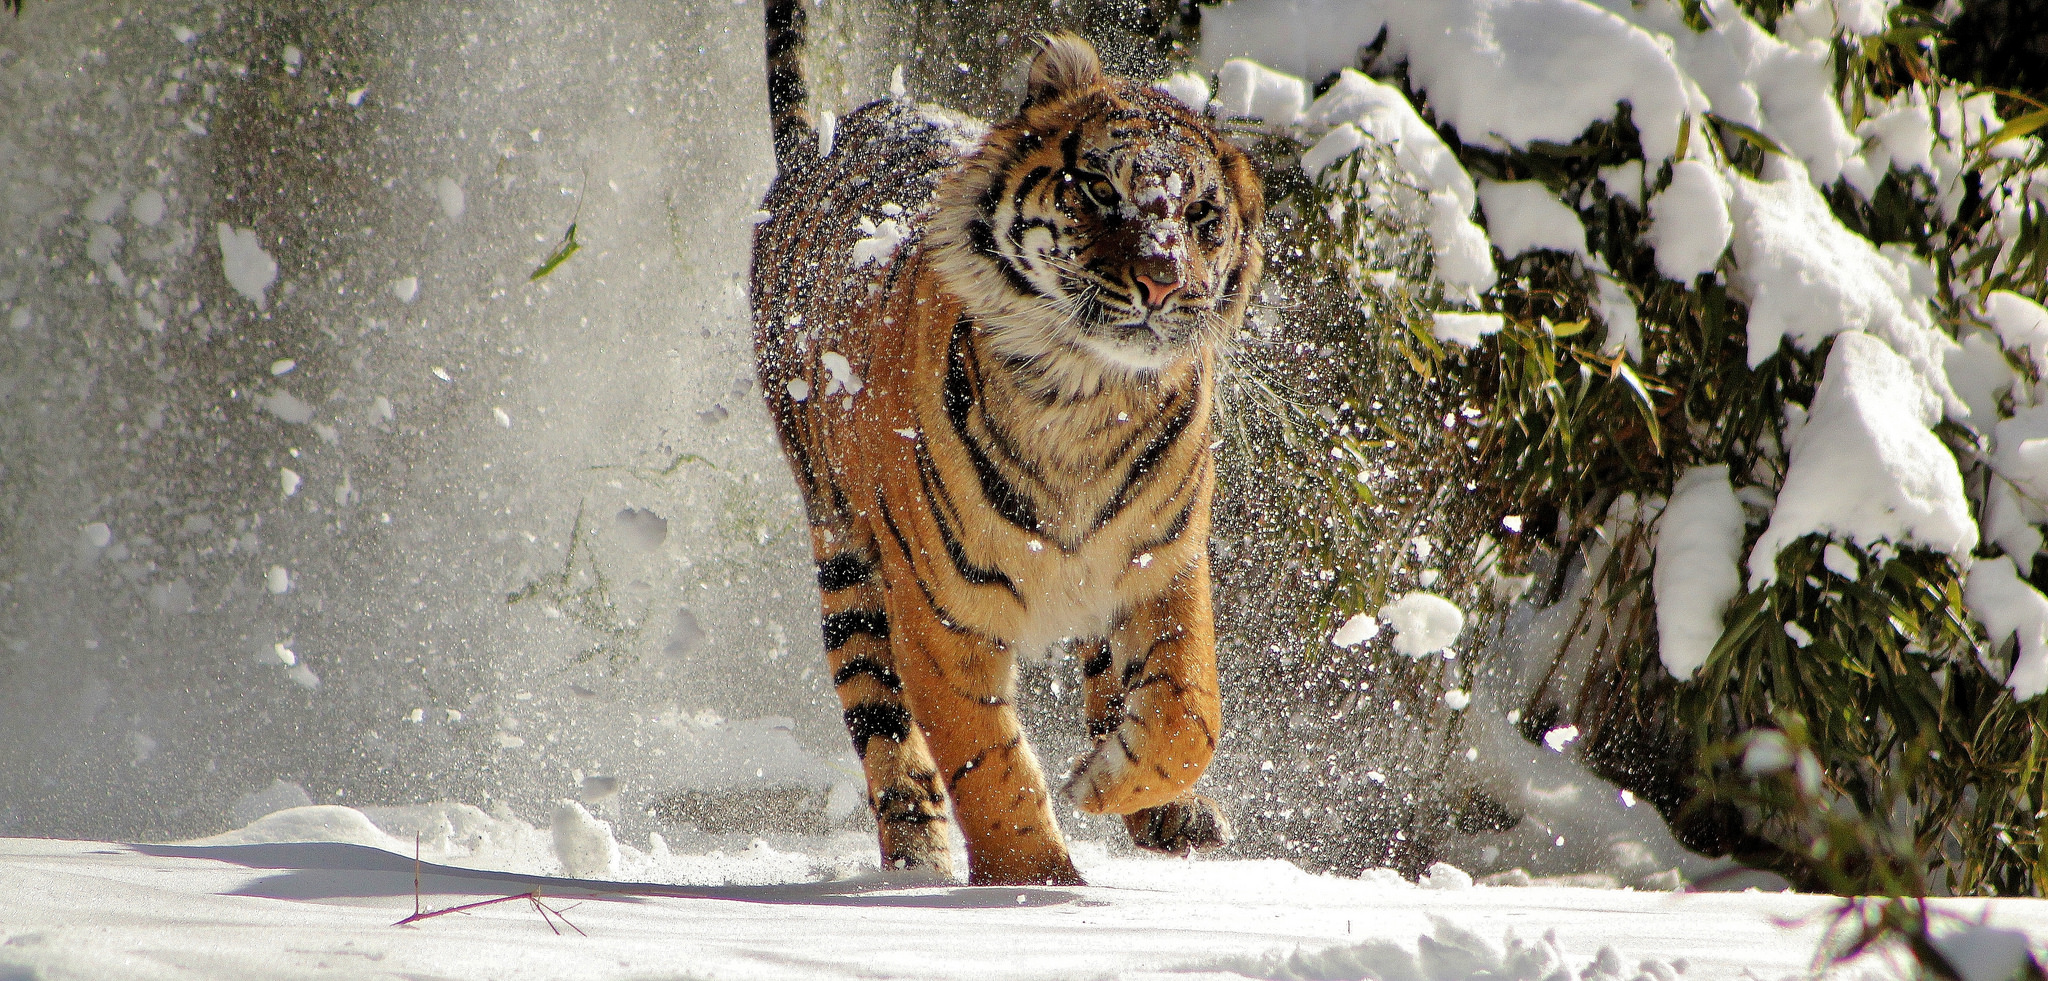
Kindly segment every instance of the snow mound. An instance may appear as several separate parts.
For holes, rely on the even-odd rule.
[[[361,845],[405,855],[413,854],[413,844],[393,837],[377,827],[364,813],[353,808],[335,805],[313,805],[289,808],[270,813],[239,829],[184,843],[192,845],[240,845],[244,844],[330,842]]]
[[[564,799],[554,809],[551,832],[555,855],[565,875],[574,878],[609,878],[617,873],[620,854],[610,823],[596,819],[578,802]]]
[[[1658,524],[1653,579],[1661,660],[1675,679],[1690,679],[1703,665],[1723,633],[1723,618],[1727,605],[1741,590],[1740,560],[1746,518],[1731,486],[1727,464],[1691,468],[1680,478]]]
[[[1751,550],[1748,563],[1752,591],[1777,580],[1776,557],[1787,545],[1810,533],[1847,539],[1868,551],[1913,544],[1966,560],[1979,539],[1954,456],[1930,429],[1939,419],[1939,403],[1911,364],[1876,337],[1851,331],[1837,337],[1807,420],[1791,439],[1788,470],[1768,527]]]
[[[1495,946],[1474,932],[1441,917],[1432,916],[1433,930],[1418,937],[1414,950],[1393,941],[1377,939],[1355,944],[1298,949],[1252,958],[1227,959],[1214,963],[1188,966],[1185,970],[1224,969],[1245,977],[1286,981],[1462,981],[1486,977],[1495,981],[1556,981],[1573,978],[1590,981],[1644,977],[1667,979],[1678,976],[1672,964],[1648,959],[1631,971],[1612,948],[1602,948],[1589,962],[1576,966],[1568,959],[1553,930],[1536,940],[1526,942],[1509,929],[1501,945]]]
[[[1879,252],[1870,242],[1843,226],[1797,164],[1773,157],[1763,182],[1739,177],[1732,184],[1733,249],[1738,264],[1730,283],[1736,295],[1750,304],[1747,357],[1752,368],[1776,353],[1783,337],[1802,350],[1813,350],[1823,339],[1843,331],[1861,330],[1880,338],[1914,367],[1912,386],[1929,386],[1957,419],[1967,415],[1967,408],[1948,388],[1944,366],[1946,355],[1957,344],[1934,326],[1926,299],[1916,292],[1909,266]]]

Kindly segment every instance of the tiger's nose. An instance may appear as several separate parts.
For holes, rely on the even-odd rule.
[[[1147,293],[1146,304],[1151,309],[1160,309],[1172,295],[1180,289],[1180,284],[1177,279],[1160,282],[1144,274],[1138,274],[1134,277]]]

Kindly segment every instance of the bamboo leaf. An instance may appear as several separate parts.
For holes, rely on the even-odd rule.
[[[576,238],[577,224],[572,222],[568,227],[560,241],[539,266],[533,270],[529,277],[529,282],[537,281],[551,273],[575,254],[581,247]]]

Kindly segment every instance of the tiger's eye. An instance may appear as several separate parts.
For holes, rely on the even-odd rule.
[[[1098,177],[1086,182],[1085,188],[1092,199],[1098,204],[1106,207],[1116,200],[1116,192],[1114,186],[1106,179]]]

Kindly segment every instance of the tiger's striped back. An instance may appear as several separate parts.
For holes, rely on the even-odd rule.
[[[1216,341],[1241,323],[1244,297],[1258,276],[1257,186],[1239,154],[1166,96],[1104,76],[1084,41],[1056,37],[1039,54],[1025,111],[996,129],[900,102],[877,102],[848,115],[828,144],[779,130],[796,115],[778,110],[778,152],[788,150],[756,233],[753,278],[757,355],[766,398],[807,504],[824,613],[823,635],[851,737],[866,769],[885,862],[946,873],[948,809],[961,825],[974,882],[1077,882],[1040,770],[1011,708],[1016,662],[1068,637],[1082,644],[1092,753],[1076,766],[1066,790],[1084,810],[1125,814],[1139,844],[1171,850],[1220,842],[1227,827],[1213,805],[1188,790],[1212,755],[1219,729],[1206,541],[1214,477],[1209,432]]]

